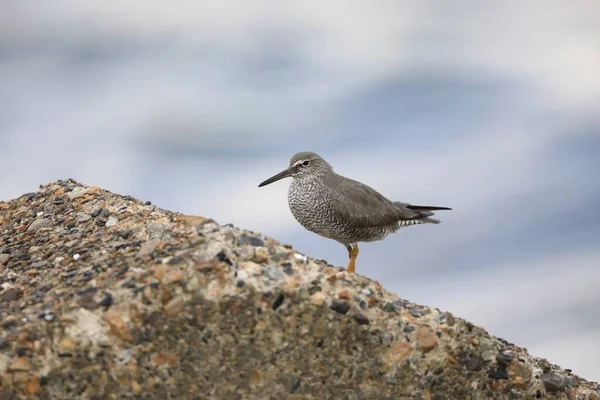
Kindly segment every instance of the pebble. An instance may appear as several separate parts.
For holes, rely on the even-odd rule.
[[[360,291],[363,295],[368,296],[369,296],[373,293],[370,290],[365,288],[366,289],[361,289]]]
[[[137,255],[139,257],[144,257],[149,255],[159,246],[161,242],[161,238],[152,238],[141,244],[140,249],[139,248]]]
[[[269,259],[269,253],[267,248],[263,247],[256,247],[254,253],[253,259],[251,260],[256,263],[261,264],[267,262]]]
[[[169,301],[165,306],[165,311],[170,315],[174,315],[182,311],[185,305],[185,297],[182,295],[178,295]]]
[[[286,263],[284,266],[284,272],[289,275],[293,275],[294,272],[291,264],[290,263]]]
[[[506,380],[509,378],[507,369],[506,368],[501,366],[498,366],[491,369],[488,375],[489,378],[494,379]]]
[[[66,336],[59,342],[57,350],[58,350],[58,355],[63,357],[68,356],[73,356],[77,348],[76,344],[70,337]]]
[[[420,310],[413,308],[412,308],[408,310],[411,315],[416,318],[422,317],[421,316],[422,314]]]
[[[31,365],[27,358],[23,357],[18,357],[9,365],[8,370],[10,372],[17,372],[22,371],[26,372],[30,370],[31,369]]]
[[[242,235],[239,240],[239,244],[242,245],[249,245],[257,247],[261,247],[265,246],[265,241],[260,238],[254,236]]]
[[[76,213],[75,215],[77,218],[77,222],[80,223],[84,223],[92,219],[91,215],[90,215],[86,213]]]
[[[417,342],[418,346],[422,351],[426,353],[430,351],[437,346],[438,342],[438,338],[432,329],[427,326],[422,326],[418,328],[417,337]]]
[[[360,325],[368,325],[370,322],[368,318],[362,314],[360,313],[356,313],[352,315],[352,318]]]
[[[322,290],[321,286],[317,285],[312,285],[314,286],[310,286],[308,290],[309,294],[314,294],[314,293],[322,291]]]
[[[325,302],[326,298],[325,294],[319,291],[320,292],[316,292],[310,296],[310,297],[312,304],[317,305],[315,306],[320,306]]]
[[[266,277],[272,281],[277,281],[282,280],[286,278],[286,274],[281,270],[283,269],[270,265],[269,265],[264,268],[263,272]]]
[[[240,269],[238,272],[238,277],[240,273],[245,274],[243,273],[247,274],[246,276],[241,279],[247,279],[248,275],[251,276],[257,276],[261,274],[262,273],[262,269],[261,265],[251,261],[247,261],[242,263],[241,262]]]
[[[545,388],[548,392],[554,393],[564,391],[566,387],[567,381],[565,376],[554,372],[550,372],[548,373],[542,374],[541,379],[544,384]]]
[[[106,227],[110,227],[115,226],[118,222],[119,221],[117,217],[113,216],[110,216],[105,224]]]
[[[347,303],[343,302],[339,302],[334,300],[330,306],[331,309],[341,314],[345,314],[350,310],[351,306]]]
[[[299,262],[303,263],[307,263],[308,261],[308,259],[306,255],[303,255],[298,253],[294,253],[294,258]]]
[[[42,219],[37,219],[32,222],[27,229],[27,232],[34,232],[41,228],[43,228],[49,226],[51,221],[49,219],[45,218],[40,218]]]
[[[0,298],[0,302],[4,303],[8,303],[14,301],[16,301],[20,299],[22,294],[21,290],[18,288],[13,288],[11,289],[6,290],[1,294]]]
[[[248,279],[249,275],[247,270],[243,269],[238,269],[240,270],[236,271],[236,275],[240,280],[244,280]]]
[[[152,237],[158,237],[162,235],[165,229],[166,228],[164,224],[159,222],[153,221],[147,223],[146,228],[151,238]]]
[[[273,303],[272,305],[272,309],[275,310],[276,310],[282,305],[285,298],[284,294],[282,293],[279,294],[279,295]]]
[[[106,293],[105,296],[98,304],[106,309],[108,309],[113,303],[113,299],[110,293]]]

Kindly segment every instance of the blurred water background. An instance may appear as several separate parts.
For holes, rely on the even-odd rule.
[[[306,231],[295,222],[287,207],[287,181],[257,189],[257,183],[286,167],[291,154],[312,149],[326,158],[339,173],[367,183],[394,200],[454,207],[454,211],[441,213],[442,225],[407,228],[381,242],[362,245],[357,270],[407,299],[447,310],[590,380],[600,380],[600,288],[600,4],[596,1],[564,2],[553,0],[478,2],[463,0],[449,2],[369,1],[288,2],[266,1],[82,1],[68,0],[34,1],[0,0],[0,199],[6,200],[36,189],[38,184],[67,177],[146,200],[170,210],[206,216],[272,236],[312,256],[345,267],[348,255],[342,246]]]

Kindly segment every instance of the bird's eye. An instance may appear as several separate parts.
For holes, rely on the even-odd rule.
[[[308,160],[305,161],[301,164],[304,166],[308,166],[310,163],[310,161]]]

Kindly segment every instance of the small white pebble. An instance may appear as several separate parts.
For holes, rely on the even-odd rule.
[[[106,227],[110,227],[116,225],[118,221],[118,218],[114,216],[110,216],[105,225]]]
[[[39,217],[43,215],[44,213],[45,212],[41,211],[36,214],[38,217]]]
[[[77,261],[80,257],[80,254],[76,253],[78,254],[74,254],[73,259],[73,260]]]
[[[294,257],[297,258],[295,259],[303,263],[307,263],[308,258],[306,257],[308,256],[304,255],[298,253],[294,253]]]
[[[371,291],[368,289],[363,289],[362,288],[361,293],[366,296],[370,296],[371,295]]]

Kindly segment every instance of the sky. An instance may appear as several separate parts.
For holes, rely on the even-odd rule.
[[[385,288],[408,300],[446,310],[587,379],[599,381],[600,333],[600,178],[600,5],[592,0],[566,4],[556,0],[484,2],[412,2],[396,0],[307,2],[182,1],[4,1],[0,2],[0,152],[0,199],[9,200],[51,181],[68,178],[146,200],[172,211],[209,217],[273,237],[304,253],[340,266],[347,265],[347,252],[341,245],[308,232],[296,223],[287,206],[288,179],[259,189],[260,182],[286,167],[294,152],[317,151],[341,174],[366,183],[395,201],[453,207],[437,214],[443,223],[404,228],[383,241],[361,245],[356,271],[382,283]]]

